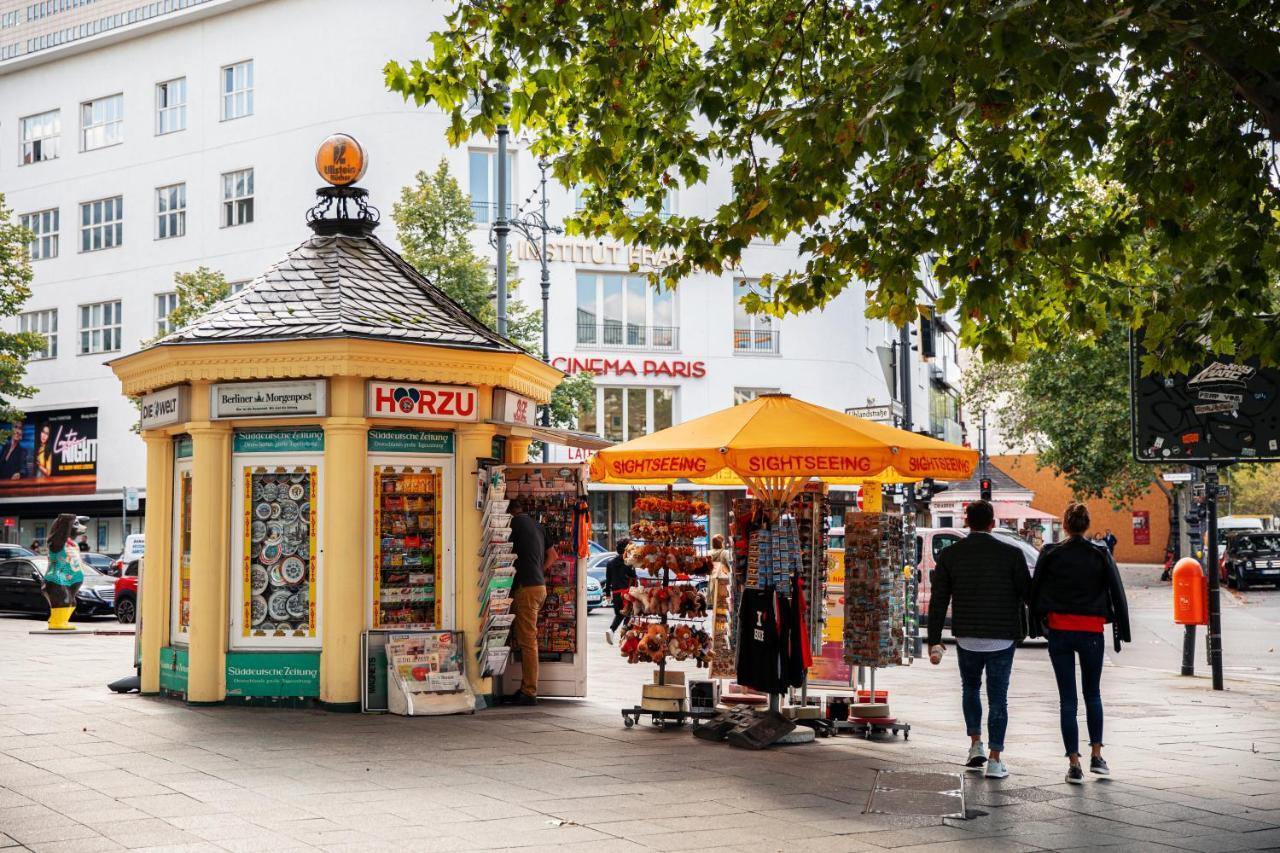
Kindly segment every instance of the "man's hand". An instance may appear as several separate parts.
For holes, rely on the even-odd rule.
[[[939,665],[945,653],[945,647],[939,643],[938,645],[934,645],[929,648],[929,659],[931,664],[935,665]]]

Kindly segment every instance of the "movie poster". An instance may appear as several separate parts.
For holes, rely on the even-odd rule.
[[[0,445],[0,498],[7,497],[42,495],[91,494],[96,491],[97,435],[97,408],[30,412],[23,421],[12,424],[10,433]]]

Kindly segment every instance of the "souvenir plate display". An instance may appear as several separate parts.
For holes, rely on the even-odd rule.
[[[311,593],[316,574],[314,538],[315,520],[311,510],[311,500],[317,485],[316,466],[266,467],[245,468],[244,545],[243,555],[244,611],[242,634],[247,637],[316,637],[315,602]]]
[[[378,628],[433,628],[441,623],[441,599],[437,568],[442,555],[438,535],[441,525],[441,468],[421,466],[373,466],[374,508],[373,539],[373,627]]]

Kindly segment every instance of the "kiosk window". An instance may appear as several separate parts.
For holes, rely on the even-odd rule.
[[[242,631],[244,637],[316,637],[315,602],[311,592],[315,580],[316,558],[314,494],[317,482],[316,468],[312,465],[245,469],[245,508],[247,524],[245,533],[243,578],[245,609]]]
[[[433,628],[440,624],[440,588],[437,571],[441,552],[437,532],[440,528],[440,468],[376,466],[374,470],[375,513],[374,572],[374,627]]]

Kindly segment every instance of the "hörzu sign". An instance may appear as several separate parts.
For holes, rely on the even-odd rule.
[[[429,385],[371,380],[367,384],[367,396],[366,413],[368,417],[447,421],[478,421],[478,393],[476,388],[467,386]]]
[[[212,419],[267,417],[324,416],[326,412],[326,379],[261,382],[221,383],[212,385],[210,410]]]
[[[175,385],[146,395],[141,399],[140,414],[140,428],[146,430],[183,422],[189,420],[189,385]]]

